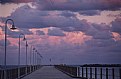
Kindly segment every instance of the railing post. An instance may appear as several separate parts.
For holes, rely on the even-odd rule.
[[[119,70],[120,79],[121,79],[121,67]]]
[[[86,66],[86,78],[88,78],[88,68]]]
[[[95,66],[95,79],[97,79],[97,68]]]
[[[80,67],[77,67],[77,77],[80,77]]]
[[[100,68],[100,79],[102,79],[102,68]]]
[[[114,67],[113,69],[112,67],[112,79],[115,79]]]
[[[1,70],[0,77],[0,79],[3,79],[3,70]]]
[[[84,77],[83,72],[83,66],[82,69],[82,79]]]
[[[92,79],[92,68],[90,66],[90,79]]]
[[[108,79],[108,68],[106,68],[106,79]]]

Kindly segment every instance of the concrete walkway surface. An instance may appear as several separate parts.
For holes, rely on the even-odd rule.
[[[52,66],[45,66],[40,69],[28,75],[21,79],[75,79],[77,78],[72,78],[69,76],[58,70]]]

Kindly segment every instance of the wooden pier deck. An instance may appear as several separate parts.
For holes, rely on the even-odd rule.
[[[73,78],[56,69],[56,68],[53,67],[55,66],[45,66],[40,69],[28,75],[21,79],[76,79],[78,78]]]

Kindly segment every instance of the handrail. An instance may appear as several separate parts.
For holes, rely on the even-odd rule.
[[[79,77],[87,79],[121,79],[121,67],[106,67],[108,66],[104,67],[105,66],[101,67],[95,67],[89,66],[91,67],[87,66],[76,66],[62,65],[56,65],[55,67],[65,73],[70,75],[71,76],[75,77]]]
[[[39,65],[35,65],[31,66],[32,65],[27,65],[29,66],[20,67],[20,78],[21,78],[35,71],[41,68],[43,66]],[[6,69],[7,74],[6,77],[8,79],[19,79],[18,76],[18,68],[16,67],[14,68]],[[4,79],[4,69],[0,69],[0,79]],[[26,73],[26,67],[27,69],[27,74]],[[31,71],[29,70],[32,69]]]

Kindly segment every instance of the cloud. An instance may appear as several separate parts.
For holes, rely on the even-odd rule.
[[[3,40],[0,40],[0,46],[5,46],[5,40],[1,39]],[[9,40],[6,41],[8,47],[10,44],[11,44]]]
[[[48,30],[48,35],[51,36],[65,36],[65,35],[62,30],[61,30],[57,28],[51,28],[49,29]]]
[[[114,32],[121,34],[121,18],[117,18],[111,23],[112,25],[111,30]]]
[[[26,35],[30,35],[33,34],[32,31],[29,30],[29,29],[23,28],[25,29],[20,29],[19,33],[22,33]]]
[[[5,3],[24,3],[33,2],[33,5],[36,5],[38,9],[43,10],[68,10],[73,11],[88,10],[113,10],[120,9],[121,7],[121,1],[119,0],[97,0],[99,1],[91,0],[0,0],[0,3],[4,4]]]
[[[103,31],[104,32],[100,32],[94,33],[96,34],[92,37],[95,39],[108,39],[113,38],[113,37],[112,33]]]
[[[44,11],[37,10],[32,8],[28,5],[24,5],[26,6],[23,6],[19,8],[14,12],[10,15],[12,16],[8,16],[7,18],[12,18],[14,21],[15,25],[16,25],[20,28],[36,28],[36,27],[40,28],[47,27],[43,25],[43,20],[45,16],[45,18],[49,15],[48,12]],[[3,18],[1,19],[5,21],[7,19]]]
[[[88,10],[84,11],[79,11],[79,14],[83,15],[88,16],[100,15],[101,12],[98,10]]]
[[[93,34],[92,35],[94,39],[112,39],[113,37],[113,35],[110,30],[110,26],[105,24],[106,23],[98,24],[92,23],[92,25],[94,29],[90,29],[93,30],[91,32],[93,31]],[[87,32],[90,34],[91,34],[91,33]]]
[[[53,1],[48,0],[42,1],[44,0],[41,1],[37,3],[37,7],[42,10],[68,10],[73,11],[88,10],[111,10],[120,9],[121,7],[121,1],[119,0],[96,0],[98,1],[92,0],[62,0],[60,1],[62,2],[58,2],[61,0],[54,0],[55,1],[51,0]]]
[[[2,4],[9,3],[24,3],[33,2],[35,0],[0,0],[1,5]]]
[[[65,12],[58,12],[58,14],[56,14],[56,11],[54,16],[51,15],[55,12],[46,11],[42,11],[35,9],[31,8],[27,5],[26,5],[24,6],[23,6],[19,8],[8,17],[6,18],[12,18],[14,21],[16,26],[20,28],[41,28],[52,27],[56,27],[60,28],[65,31],[85,31],[89,26],[88,22],[85,20],[80,20],[76,18],[75,13],[71,12],[68,12],[67,10],[67,14],[65,10]],[[5,21],[7,19],[5,18],[1,19]],[[44,14],[46,15],[43,15]]]
[[[73,12],[69,11],[62,11],[59,16],[63,16],[68,18],[71,17],[75,17],[76,16]]]
[[[30,35],[33,34],[30,30],[25,28],[23,29],[16,29],[19,31],[15,31],[8,28],[10,27],[7,27],[7,33],[8,37],[17,38],[19,38],[20,33],[22,33],[26,35]],[[2,27],[2,31],[4,31],[4,27]]]
[[[46,34],[42,31],[38,30],[36,31],[36,35],[44,35]]]
[[[110,32],[111,29],[109,25],[107,25],[104,23],[99,24],[91,23],[91,24],[87,30],[86,29],[85,34],[91,36],[95,39],[100,39],[105,40],[106,39],[110,39],[114,38],[114,37],[111,31]]]
[[[104,6],[102,6],[103,0],[98,0],[96,5],[96,2],[92,0],[80,0],[80,3],[79,0],[56,0],[50,4],[48,0],[41,0],[40,3],[31,3],[38,8],[33,8],[28,5],[26,5],[16,9],[10,16],[3,19],[5,23],[6,18],[11,18],[14,20],[15,24],[19,29],[19,31],[13,32],[11,32],[8,28],[8,35],[12,37],[12,35],[18,37],[18,34],[21,32],[28,35],[32,35],[33,33],[29,30],[30,28],[33,32],[34,31],[36,30],[32,28],[39,28],[39,29],[43,28],[47,28],[46,32],[48,31],[47,35],[45,35],[45,29],[44,31],[38,30],[36,32],[36,36],[34,37],[30,37],[29,43],[29,45],[31,41],[31,44],[38,45],[36,46],[39,50],[44,49],[41,53],[47,54],[44,56],[46,57],[47,56],[54,55],[54,57],[59,57],[58,59],[64,59],[62,57],[66,57],[68,54],[68,58],[63,61],[70,63],[68,62],[71,58],[75,60],[69,62],[71,63],[77,60],[78,60],[79,64],[81,60],[83,60],[87,63],[88,62],[96,62],[101,61],[105,62],[105,60],[107,60],[111,62],[112,60],[115,61],[119,59],[117,58],[116,60],[116,57],[120,56],[119,52],[121,52],[120,47],[119,49],[120,45],[121,44],[119,40],[118,41],[114,40],[114,38],[111,32],[115,32],[120,33],[119,28],[120,30],[120,19],[116,20],[112,22],[112,26],[104,24],[105,23],[98,24],[89,22],[82,17],[77,18],[77,14],[81,11],[82,16],[84,15],[90,17],[96,17],[92,15],[96,15],[100,14],[100,10],[112,10],[120,8],[118,7],[114,7],[114,5],[119,6],[115,4],[117,4],[117,0],[110,0],[115,2],[110,4],[105,0],[108,3],[104,2]],[[40,35],[44,35],[46,36],[39,37],[37,36]],[[57,56],[60,53],[62,53],[60,58],[59,56]],[[101,55],[103,59],[98,59]],[[81,36],[80,33],[79,33],[80,32],[85,35]],[[115,58],[112,57],[116,54],[115,53],[117,54]],[[78,32],[78,33],[79,34],[74,34],[74,32]],[[36,43],[37,40],[40,43]],[[11,48],[15,49],[17,48],[13,47]],[[91,37],[87,39],[86,37]],[[84,41],[82,42],[80,44],[80,41]],[[107,5],[105,4],[109,4],[106,8]],[[58,36],[59,37],[54,37],[54,36]],[[47,3],[43,2],[47,1]],[[79,5],[82,4],[83,2],[83,5]],[[11,49],[10,52],[12,52]],[[24,52],[24,51],[25,50],[21,51]],[[73,12],[76,11],[78,12]]]
[[[105,40],[99,39],[92,39],[90,40],[89,40],[85,42],[87,45],[88,46],[95,47],[99,48],[97,47],[104,47],[104,48],[108,49],[109,46],[110,47],[114,45],[115,45],[116,41],[115,43],[115,40],[111,39],[103,39]],[[103,51],[103,50],[102,49],[102,51]],[[106,48],[106,47],[107,47],[107,48]]]

